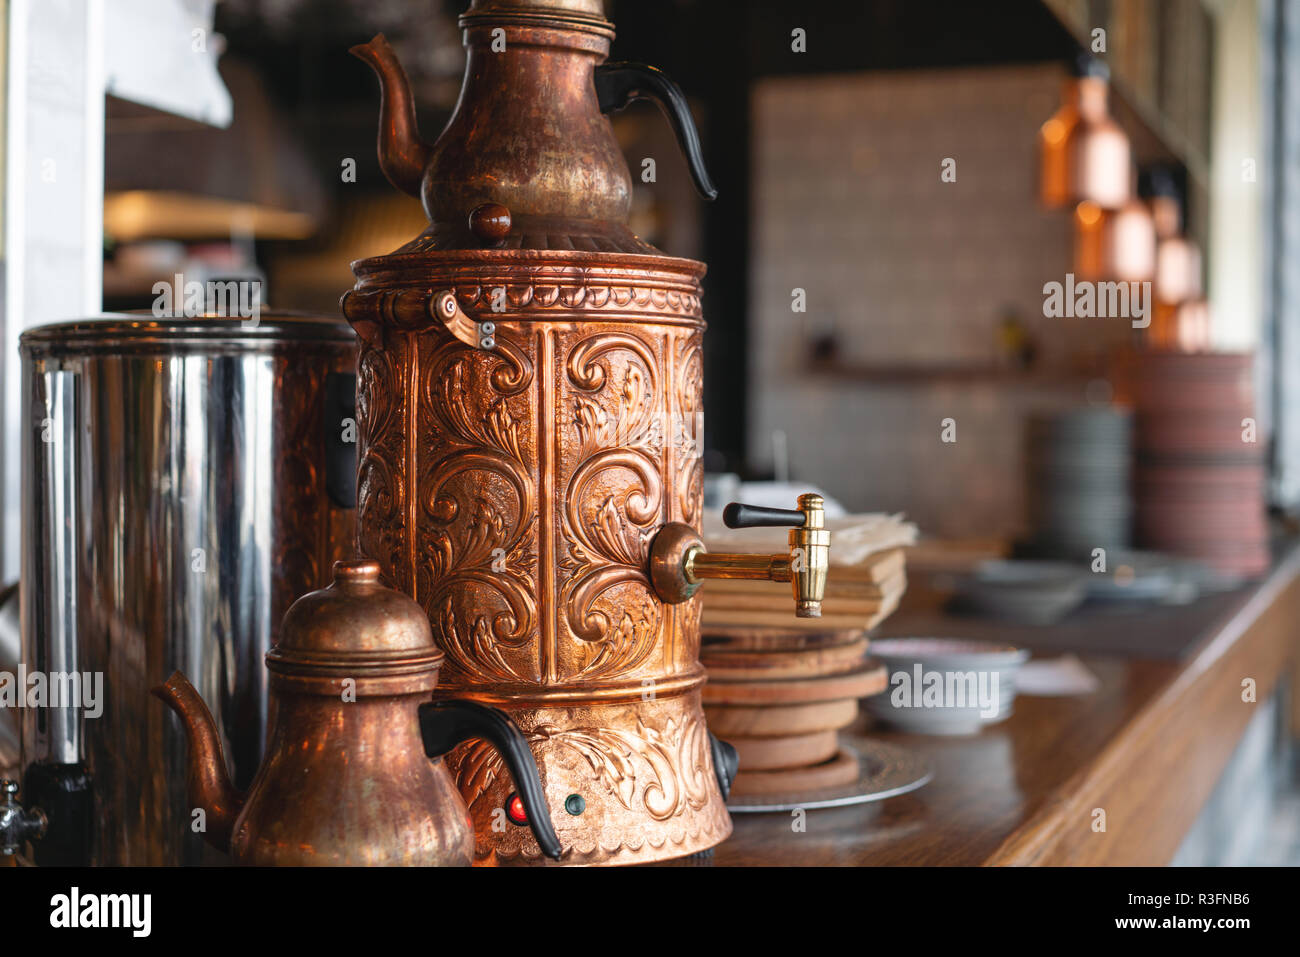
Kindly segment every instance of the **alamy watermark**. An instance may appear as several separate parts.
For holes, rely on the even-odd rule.
[[[990,719],[998,715],[1000,673],[996,671],[926,671],[920,663],[916,663],[911,671],[897,671],[890,675],[890,703],[896,709],[969,709],[978,708],[980,717]]]
[[[1151,324],[1152,298],[1152,283],[1148,281],[1100,281],[1076,280],[1073,273],[1066,273],[1065,282],[1049,281],[1043,285],[1044,302],[1043,313],[1046,318],[1111,318],[1130,319],[1133,328],[1144,329]]]
[[[20,663],[17,672],[0,671],[0,709],[43,708],[82,708],[85,718],[94,719],[100,717],[103,711],[103,672],[54,672],[28,671],[25,665]]]
[[[72,886],[68,892],[53,895],[50,899],[50,927],[57,929],[128,929],[135,938],[150,937],[152,896],[148,893],[83,893],[78,886]]]
[[[170,282],[161,280],[155,283],[151,290],[155,297],[152,304],[152,312],[155,318],[192,318],[206,316],[237,318],[254,327],[259,323],[262,300],[262,284],[260,280],[211,280],[204,282],[185,280],[183,274],[177,273]]]

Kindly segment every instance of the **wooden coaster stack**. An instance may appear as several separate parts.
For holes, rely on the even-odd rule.
[[[868,639],[863,628],[815,632],[782,628],[705,627],[700,656],[710,675],[702,693],[709,730],[738,749],[741,767],[731,793],[736,796],[781,794],[848,785],[859,777],[858,759],[840,748],[837,731],[853,723],[858,713],[858,699],[884,691],[888,679],[883,666],[868,657]]]
[[[1267,441],[1254,422],[1253,358],[1251,354],[1210,354],[1150,353],[1143,356],[1137,388],[1137,532],[1144,547],[1197,559],[1230,576],[1254,577],[1267,570],[1270,559],[1266,518],[1264,449]]]
[[[712,580],[703,592],[702,626],[705,632],[721,629],[780,629],[815,633],[820,631],[870,630],[895,610],[907,586],[903,548],[889,548],[870,555],[855,565],[831,565],[820,618],[800,619],[793,616],[791,586],[787,583],[744,580]]]

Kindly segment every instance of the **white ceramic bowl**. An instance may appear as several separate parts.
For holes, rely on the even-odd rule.
[[[1020,667],[1029,657],[1029,650],[968,639],[917,637],[872,640],[869,653],[886,665],[890,684],[885,691],[864,701],[865,710],[877,720],[903,731],[950,735],[977,733],[983,725],[1001,722],[1011,715],[1016,691],[1015,678]]]

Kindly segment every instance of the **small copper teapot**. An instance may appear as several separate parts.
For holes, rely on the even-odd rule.
[[[378,563],[362,560],[335,563],[333,584],[296,600],[284,617],[279,643],[267,656],[273,721],[267,753],[246,796],[233,789],[217,729],[203,699],[179,671],[152,691],[182,717],[191,745],[189,789],[191,803],[205,811],[205,838],[241,865],[469,865],[476,841],[468,811],[441,758],[465,739],[480,738],[496,746],[515,781],[516,795],[506,809],[511,822],[529,824],[541,850],[555,859],[561,856],[533,756],[516,726],[499,710],[465,700],[430,701],[443,656],[434,643],[426,614],[411,598],[380,585]]]

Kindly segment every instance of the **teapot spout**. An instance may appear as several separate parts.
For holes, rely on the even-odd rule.
[[[422,176],[431,156],[431,147],[420,138],[417,127],[414,104],[408,77],[383,34],[378,34],[368,43],[352,47],[349,52],[368,64],[379,77],[381,92],[381,108],[378,145],[378,155],[380,166],[388,180],[397,188],[415,197],[420,198]]]
[[[163,684],[151,689],[151,693],[166,703],[182,719],[190,745],[189,769],[187,781],[189,799],[194,806],[203,809],[206,816],[204,837],[217,849],[228,853],[235,822],[244,802],[244,795],[234,788],[228,774],[224,753],[214,720],[202,697],[178,670]]]

